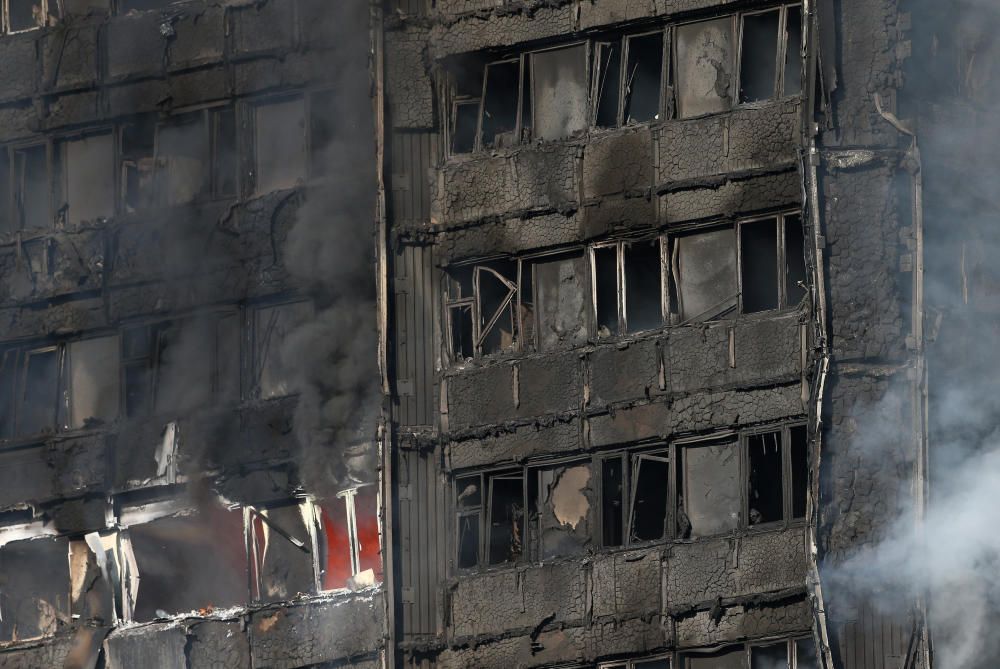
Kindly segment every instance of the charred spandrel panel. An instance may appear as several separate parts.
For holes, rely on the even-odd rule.
[[[40,538],[9,543],[0,548],[0,609],[3,613],[0,623],[0,640],[11,641],[23,640],[52,635],[63,626],[69,624],[70,610],[70,580],[68,571],[69,541],[64,538]]]

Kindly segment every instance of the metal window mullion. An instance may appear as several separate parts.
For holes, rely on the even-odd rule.
[[[781,309],[787,306],[787,299],[786,288],[787,278],[786,274],[787,270],[787,264],[785,260],[785,219],[784,214],[777,214],[775,217],[776,231],[776,261],[777,265],[776,274],[777,282],[778,308]]]
[[[626,92],[626,82],[628,55],[628,39],[624,37],[620,40],[619,46],[620,52],[618,70],[619,68],[618,95],[615,127],[622,127],[624,124],[624,112]]]
[[[788,45],[787,23],[788,13],[788,5],[780,6],[779,13],[778,37],[774,96],[777,100],[783,97],[786,58]]]
[[[782,469],[783,523],[786,528],[792,520],[794,515],[793,508],[793,475],[791,463],[791,437],[790,432],[792,428],[788,425],[784,425],[779,432],[779,448],[781,449],[782,463]]]
[[[618,292],[617,308],[618,312],[618,334],[622,335],[627,332],[627,303],[625,271],[625,243],[621,242],[616,245],[617,292]]]

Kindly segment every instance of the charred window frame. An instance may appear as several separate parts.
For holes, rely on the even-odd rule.
[[[668,236],[669,284],[667,306],[672,324],[682,324],[731,318],[734,314],[749,314],[795,308],[806,295],[806,275],[802,220],[800,211],[787,211],[780,213],[738,220],[735,224],[709,224],[678,228]]]
[[[671,482],[673,478],[673,459],[670,446],[653,444],[604,454],[597,458],[600,480],[600,545],[606,548],[640,545],[672,538],[672,521]]]
[[[739,23],[740,45],[736,71],[738,78],[738,103],[750,103],[801,94],[801,48],[802,44],[801,5],[795,4],[740,14]]]
[[[0,352],[0,439],[18,439],[91,428],[114,421],[119,416],[118,335],[100,335],[47,345],[12,347]]]
[[[673,653],[665,653],[667,654],[650,655],[632,659],[626,659],[608,662],[603,662],[598,665],[598,669],[669,669],[672,665]]]
[[[0,0],[0,9],[2,9],[2,26],[4,34],[12,34],[26,32],[54,24],[60,18],[60,0]]]
[[[194,410],[217,403],[234,402],[239,396],[240,359],[239,312],[227,310],[217,312],[201,313],[166,321],[148,322],[126,326],[122,331],[121,358],[124,415],[130,418],[147,415],[166,415]]]
[[[284,347],[287,337],[314,314],[314,305],[310,300],[293,300],[256,304],[246,310],[245,331],[249,333],[250,350],[246,358],[248,377],[244,384],[244,399],[274,399],[297,394],[294,377],[297,371],[292,361],[284,359]]]
[[[686,650],[678,652],[675,666],[679,669],[773,669],[777,667],[788,667],[788,669],[818,669],[817,655],[813,638],[804,636],[762,639],[733,644]]]
[[[632,240],[594,245],[590,249],[593,306],[595,323],[599,338],[657,329],[664,325],[667,308],[664,271],[666,255],[664,241],[660,236],[649,239]]]
[[[445,303],[448,349],[451,360],[459,362],[471,358],[519,349],[525,324],[520,287],[523,283],[522,262],[517,259],[502,259],[452,267],[446,274],[446,298]]]
[[[586,130],[590,123],[590,58],[591,42],[578,41],[523,53],[499,55],[493,58],[474,55],[455,65],[448,74],[446,84],[446,107],[449,111],[447,146],[450,156],[506,148],[534,139],[550,140],[570,136]],[[564,84],[557,93],[554,86],[546,86],[549,96],[540,95],[536,87],[553,82]],[[556,72],[573,72],[578,80],[557,79]]]
[[[44,229],[52,227],[54,218],[52,212],[52,180],[51,175],[52,147],[49,141],[8,145],[0,149],[0,178],[5,182],[0,185],[0,232],[13,232],[26,229]]]
[[[805,520],[807,494],[810,469],[806,428],[805,424],[790,424],[779,428],[751,431],[743,434],[744,467],[745,473],[743,479],[745,483],[743,516],[748,527],[787,526]]]
[[[117,194],[115,132],[112,126],[89,128],[85,131],[56,137],[53,153],[53,172],[55,176],[55,200],[58,220],[63,224],[78,224],[114,216],[118,199]]]
[[[592,107],[591,126],[599,128],[614,128],[669,118],[667,103],[671,101],[669,78],[668,56],[672,29],[668,26],[655,31],[635,34],[613,39],[596,39],[593,44]]]
[[[528,497],[527,472],[523,468],[462,475],[455,477],[456,540],[455,565],[459,571],[520,562],[530,554],[527,548]]]

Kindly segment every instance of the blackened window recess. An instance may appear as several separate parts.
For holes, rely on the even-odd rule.
[[[807,429],[805,425],[791,427],[789,431],[790,442],[791,480],[791,510],[793,519],[800,519],[805,517],[807,508],[807,500],[809,481],[809,459]]]
[[[296,187],[306,179],[308,169],[306,139],[306,113],[304,97],[291,97],[260,103],[255,107],[254,120],[254,140],[256,169],[255,190],[259,194]]]
[[[460,362],[474,357],[473,316],[471,303],[454,305],[449,307],[451,338],[451,346],[453,359]]]
[[[477,125],[480,105],[479,100],[474,100],[462,100],[454,102],[454,108],[452,134],[452,154],[460,154],[475,151],[476,145]]]
[[[801,216],[797,214],[793,214],[784,216],[785,291],[786,305],[798,305],[806,295],[806,277],[804,235]]]
[[[477,475],[457,479],[456,484],[456,505],[458,509],[458,549],[457,564],[458,568],[473,568],[479,563],[480,555],[482,507],[483,492],[482,487],[482,477]]]
[[[696,653],[692,652],[680,654],[681,669],[745,669],[745,660],[746,652],[743,646],[732,646],[718,651],[706,653]]]
[[[748,452],[748,523],[752,525],[781,521],[783,517],[783,461],[781,443],[781,435],[778,431],[751,435],[747,438]]]
[[[9,543],[0,548],[0,610],[4,611],[0,623],[0,641],[23,640],[51,635],[57,632],[61,621],[68,620],[71,612],[70,599],[70,575],[68,569],[69,541],[65,538],[46,537]]]
[[[481,143],[483,148],[496,148],[513,145],[516,141],[516,130],[519,111],[518,104],[519,100],[520,60],[490,63],[486,68],[483,96],[481,127]]]
[[[741,297],[742,313],[752,313],[776,309],[779,305],[778,264],[777,219],[766,219],[741,224],[739,228],[740,232]]]
[[[8,8],[8,32],[17,32],[40,27],[46,25],[46,15],[45,0],[7,0]],[[53,5],[53,11],[57,8],[56,0],[48,0],[49,4]]]
[[[785,27],[785,65],[782,92],[784,96],[801,94],[801,82],[802,60],[801,50],[802,46],[802,21],[801,6],[796,5],[786,8]]]
[[[784,641],[777,643],[750,647],[750,669],[775,669],[793,666],[789,663],[788,643]]]
[[[741,500],[740,487],[740,461],[738,444],[728,442],[686,446],[679,449],[680,459],[678,470],[679,483],[678,514],[678,531],[683,536],[700,537],[720,534],[731,531],[739,526]]]
[[[475,267],[475,288],[478,305],[479,321],[478,325],[479,337],[477,344],[483,354],[491,354],[513,348],[516,342],[516,330],[517,262],[502,261]]]
[[[536,139],[548,140],[564,138],[585,130],[588,125],[588,99],[589,95],[588,78],[587,51],[585,43],[571,46],[543,51],[530,54],[532,113],[532,136]]]
[[[663,287],[660,243],[659,239],[628,243],[624,245],[624,312],[628,332],[637,332],[656,328],[662,326],[662,291]]]
[[[156,205],[155,192],[156,169],[155,164],[155,119],[149,115],[137,117],[121,127],[121,195],[124,208],[130,212],[145,209]]]
[[[631,37],[627,38],[627,65],[625,70],[624,103],[623,117],[626,123],[639,123],[659,119],[661,111],[661,85],[663,62],[663,32]]]
[[[119,7],[119,11],[123,13],[130,11],[144,11],[156,9],[161,9],[177,3],[180,0],[120,0]]]
[[[17,148],[12,151],[14,193],[14,201],[16,216],[16,229],[44,228],[50,225],[50,208],[51,192],[48,167],[48,152],[45,144],[28,147]]]
[[[524,478],[520,475],[493,476],[489,481],[490,491],[489,502],[488,564],[499,564],[518,561],[523,553],[525,536],[524,531],[525,510],[524,505]]]
[[[114,168],[114,145],[112,133],[108,132],[67,140],[59,143],[55,152],[60,166],[55,172],[61,176],[58,182],[61,189],[61,200],[67,222],[73,224],[111,217],[114,213],[115,201]]]
[[[670,669],[670,660],[666,657],[651,659],[633,661],[630,666],[630,669]]]
[[[663,538],[666,526],[667,508],[669,497],[669,460],[666,456],[644,455],[637,455],[633,465],[633,491],[630,518],[630,541],[637,542],[654,540]]]
[[[189,203],[207,194],[210,188],[211,142],[205,113],[200,111],[176,116],[158,126],[158,153],[157,157],[158,189],[164,203],[170,205]]]
[[[607,337],[619,332],[618,256],[618,246],[609,246],[607,247],[598,247],[594,249],[594,268],[596,323],[598,330],[598,336]]]
[[[818,659],[817,651],[815,643],[811,637],[794,640],[795,664],[796,669],[819,669],[820,665]]]
[[[740,78],[740,94],[739,99],[741,103],[770,99],[776,95],[777,77],[778,39],[780,20],[780,11],[776,9],[765,12],[742,15],[742,32]]]
[[[600,127],[614,127],[618,125],[618,119],[621,78],[621,52],[622,48],[620,42],[596,43],[595,71],[595,126]]]
[[[128,533],[140,578],[133,616],[134,621],[147,621],[173,614],[204,609],[208,610],[247,603],[248,567],[242,513],[207,505],[196,515],[169,517],[130,527]],[[176,574],[184,574],[184,579],[178,579]]]
[[[606,547],[622,546],[624,540],[623,517],[624,493],[624,471],[623,460],[621,456],[605,458],[602,462],[601,498],[602,508],[602,545]]]
[[[57,424],[58,390],[60,358],[58,347],[28,352],[24,368],[17,413],[18,433],[26,435],[54,432]]]

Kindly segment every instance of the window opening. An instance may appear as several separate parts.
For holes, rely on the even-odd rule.
[[[488,556],[489,565],[518,561],[523,553],[524,545],[524,521],[525,517],[524,490],[524,478],[520,475],[508,475],[490,477]]]
[[[804,236],[801,218],[798,214],[784,215],[784,228],[785,280],[786,284],[785,289],[786,304],[790,306],[799,304],[806,295],[806,278]]]
[[[531,263],[535,300],[534,304],[537,347],[543,351],[552,350],[562,346],[574,346],[587,342],[591,328],[591,284],[586,260],[582,254],[542,258]]]
[[[618,286],[619,282],[618,263],[618,250],[617,246],[597,247],[593,249],[595,285],[594,291],[595,297],[596,322],[599,337],[606,337],[619,333],[620,327]]]
[[[621,57],[621,42],[600,42],[595,45],[595,64],[596,68],[595,81],[595,126],[605,128],[616,127],[619,123],[619,108],[622,64]]]
[[[602,545],[606,547],[622,546],[624,538],[623,518],[624,512],[624,469],[622,456],[616,456],[602,459],[602,477],[601,488],[602,510]]]
[[[116,335],[70,342],[67,353],[69,375],[68,402],[69,416],[63,427],[68,429],[88,427],[92,424],[110,423],[118,417],[120,377],[119,364],[120,356],[119,339]]]
[[[306,121],[305,101],[301,96],[257,104],[254,109],[255,162],[256,166],[255,192],[259,194],[293,188],[305,181],[307,172]]]
[[[213,191],[216,196],[223,197],[236,196],[238,189],[238,166],[237,127],[234,109],[228,108],[216,112],[213,116],[215,131],[213,136],[214,146],[213,175]]]
[[[456,483],[458,515],[458,568],[462,569],[475,567],[480,562],[480,555],[479,550],[481,538],[482,506],[482,485],[481,476],[476,475],[458,479]]]
[[[729,647],[713,652],[690,652],[682,653],[680,657],[681,666],[685,669],[745,669],[746,650],[741,646]]]
[[[46,145],[37,145],[29,147],[16,148],[12,151],[14,174],[14,184],[15,206],[18,229],[44,228],[50,226],[50,187],[48,175],[48,153]]]
[[[801,93],[802,45],[802,25],[801,6],[794,5],[786,8],[785,27],[785,67],[783,81],[783,96],[797,95]]]
[[[777,219],[767,219],[740,224],[740,250],[741,280],[742,293],[741,297],[742,313],[752,313],[776,309],[779,305],[778,266]]]
[[[254,310],[254,376],[257,390],[260,398],[267,399],[294,394],[297,390],[296,385],[297,369],[287,346],[288,338],[300,324],[306,321],[312,314],[312,305],[308,302],[297,302],[261,307]]]
[[[663,32],[646,35],[627,37],[628,58],[625,76],[623,115],[626,124],[646,122],[659,119],[661,106],[660,99],[663,59]]]
[[[208,193],[210,188],[211,144],[208,130],[206,113],[200,111],[173,117],[158,127],[157,148],[157,165],[159,172],[159,188],[162,199],[168,205],[186,204],[202,197]]]
[[[749,469],[748,486],[748,524],[753,525],[774,522],[780,522],[783,518],[783,463],[780,434],[776,431],[767,433],[750,435],[747,440]]]
[[[785,669],[791,666],[789,660],[788,643],[784,641],[777,643],[750,647],[750,669]]]
[[[133,212],[155,206],[155,124],[153,116],[139,117],[123,126],[121,130],[121,186],[123,205],[127,212]]]
[[[670,478],[669,459],[665,454],[643,454],[633,456],[633,469],[632,506],[630,516],[630,542],[638,542],[656,540],[664,537],[666,526],[669,482]]]
[[[60,357],[58,347],[52,347],[28,352],[24,368],[20,405],[18,412],[18,433],[28,435],[55,431],[57,420],[58,392]]]
[[[792,519],[798,519],[805,518],[807,509],[807,503],[809,472],[809,460],[807,430],[805,425],[792,426],[789,430],[790,441],[791,481]]]
[[[778,80],[777,69],[779,41],[780,10],[776,9],[764,12],[742,15],[742,32],[740,78],[740,103],[766,100],[775,97]]]
[[[483,99],[480,132],[482,148],[501,148],[513,145],[517,139],[516,132],[519,109],[520,60],[492,63],[486,66],[484,77]]]
[[[547,468],[537,470],[537,494],[528,496],[535,501],[538,520],[539,544],[539,558],[544,560],[557,556],[579,554],[589,547],[592,534],[591,528],[594,509],[594,488],[590,463]]]
[[[731,227],[686,235],[674,238],[672,248],[672,276],[677,297],[677,310],[682,322],[709,320],[723,316],[733,310],[737,304],[737,260],[735,236]]]
[[[104,133],[66,140],[60,143],[57,153],[61,168],[62,201],[67,222],[74,224],[113,216],[115,207],[114,160],[114,144],[112,133]]]

